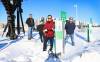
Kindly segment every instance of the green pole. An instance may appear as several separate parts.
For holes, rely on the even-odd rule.
[[[87,41],[90,42],[90,35],[89,24],[87,26]]]
[[[64,42],[65,44],[64,39],[64,27],[67,17],[66,12],[65,11],[61,11],[61,18],[63,31],[63,41],[62,39],[63,43],[62,42],[63,46],[62,44],[63,50],[63,55],[65,52],[65,46]]]
[[[87,39],[89,43],[91,40],[90,40],[92,36],[92,27],[93,25],[92,18],[90,18],[90,23],[88,25],[87,35]]]

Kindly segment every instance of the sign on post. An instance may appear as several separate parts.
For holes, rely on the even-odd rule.
[[[61,12],[61,19],[62,21],[66,21],[67,15],[66,17],[66,12],[62,11]]]

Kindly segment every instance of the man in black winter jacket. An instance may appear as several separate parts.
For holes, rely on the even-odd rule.
[[[40,23],[37,27],[37,29],[39,32],[41,42],[45,41],[44,40],[43,28],[44,26],[44,17],[41,17]]]
[[[74,46],[75,45],[74,40],[74,33],[75,27],[76,27],[72,17],[70,17],[68,21],[69,22],[66,22],[65,26],[66,34],[65,43],[64,43],[65,45],[67,41],[68,43],[68,38],[70,37],[71,38],[72,46]]]
[[[26,23],[28,26],[28,39],[31,40],[32,36],[32,31],[34,27],[34,19],[32,17],[32,13],[31,15],[30,13],[29,18],[27,18]]]

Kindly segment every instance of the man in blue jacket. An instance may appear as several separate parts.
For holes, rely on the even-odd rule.
[[[75,45],[74,40],[74,33],[75,27],[76,27],[72,17],[69,17],[69,19],[66,23],[65,25],[66,35],[65,41],[64,41],[66,45],[66,41],[67,43],[70,36],[71,39],[72,45],[73,47]]]

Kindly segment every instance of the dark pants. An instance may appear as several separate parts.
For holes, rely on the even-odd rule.
[[[43,32],[39,32],[41,42],[45,41],[44,40]]]
[[[53,47],[53,45],[54,37],[49,38],[45,37],[44,38],[43,49],[43,51],[46,51],[47,47],[47,43],[49,39],[50,41],[50,49],[48,50],[52,51]]]

